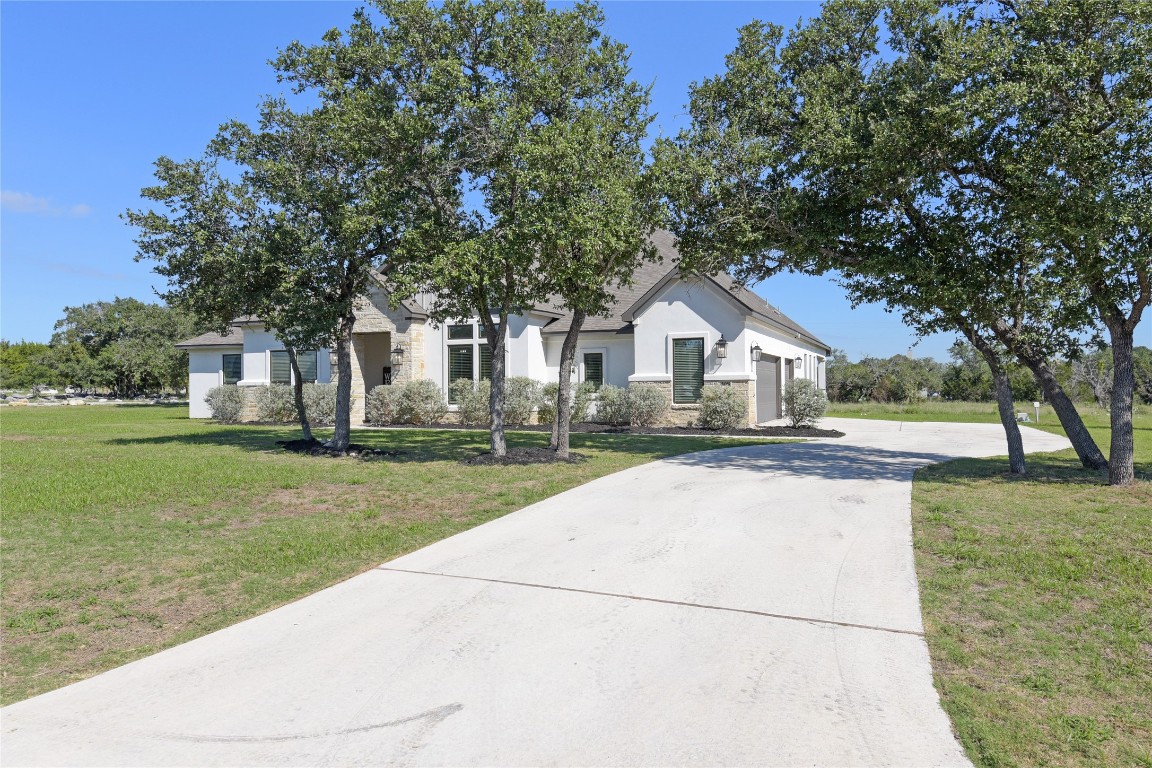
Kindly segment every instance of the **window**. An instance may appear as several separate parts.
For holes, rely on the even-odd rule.
[[[470,324],[466,325],[448,325],[448,340],[470,340],[474,338],[474,326]]]
[[[593,384],[598,389],[604,384],[603,371],[603,353],[597,352],[595,353],[585,353],[583,357],[584,371],[584,382]]]
[[[291,367],[287,350],[276,350],[271,352],[271,375],[270,379],[272,384],[292,384]],[[317,351],[303,351],[297,353],[297,364],[300,369],[302,383],[315,383],[317,376]]]
[[[451,384],[459,379],[474,380],[473,363],[473,345],[463,345],[453,345],[448,347],[448,365],[449,403],[455,403],[451,393]]]
[[[480,367],[479,378],[482,380],[491,380],[491,376],[492,356],[490,348],[486,343],[479,346],[479,357]]]
[[[236,384],[242,377],[242,354],[224,354],[222,358],[223,382],[227,385]]]
[[[700,402],[704,371],[704,338],[699,338],[673,339],[673,402],[677,404],[696,403]]]
[[[272,384],[291,384],[291,368],[287,353],[284,349],[270,352],[271,362],[271,373],[270,380]]]
[[[315,383],[317,379],[317,351],[303,351],[297,353],[297,364],[299,368],[302,382],[307,383]]]

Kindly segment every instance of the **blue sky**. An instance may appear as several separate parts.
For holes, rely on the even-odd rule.
[[[152,301],[163,282],[146,263],[134,263],[134,232],[118,217],[125,209],[140,207],[139,189],[152,183],[152,162],[163,154],[180,160],[200,154],[220,123],[229,119],[254,120],[260,96],[283,92],[266,61],[291,40],[316,42],[327,28],[346,27],[357,2],[16,2],[0,3],[0,311],[0,336],[10,340],[47,341],[64,308],[123,295]],[[606,2],[609,34],[631,46],[635,77],[653,86],[654,133],[672,134],[684,125],[689,83],[722,72],[725,54],[734,47],[738,27],[758,17],[790,27],[820,10],[815,2]],[[917,339],[896,317],[873,305],[852,310],[841,289],[824,278],[781,275],[757,287],[759,293],[832,346],[845,349],[853,359],[866,354],[885,356],[906,352]],[[945,360],[952,335],[937,335],[920,342],[913,354]]]

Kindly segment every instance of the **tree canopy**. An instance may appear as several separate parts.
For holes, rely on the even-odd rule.
[[[781,268],[820,273],[838,269],[855,300],[886,301],[923,329],[948,327],[1007,349],[1036,372],[1086,465],[1102,465],[1103,458],[1071,407],[1057,390],[1047,360],[1057,353],[1075,354],[1084,330],[1102,322],[1122,357],[1131,347],[1131,331],[1148,301],[1148,177],[1150,106],[1150,6],[1133,0],[1024,2],[831,0],[814,20],[790,33],[758,22],[744,28],[724,74],[693,87],[690,128],[656,148],[673,210],[673,225],[690,264],[711,269],[728,265],[744,279],[761,279]],[[1131,480],[1131,398],[1113,414],[1112,482]],[[1116,389],[1131,392],[1118,363]]]

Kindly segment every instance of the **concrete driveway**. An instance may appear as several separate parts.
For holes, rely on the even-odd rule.
[[[596,765],[967,765],[933,689],[918,603],[909,525],[910,481],[914,468],[953,457],[1004,454],[1000,426],[829,420],[824,425],[848,432],[846,439],[728,449],[672,458],[608,476],[407,556],[278,610],[74,685],[3,709],[3,765]],[[1031,451],[1067,448],[1065,439],[1025,428],[1025,445]]]

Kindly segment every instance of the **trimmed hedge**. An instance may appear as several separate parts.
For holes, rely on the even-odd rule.
[[[747,419],[747,404],[733,388],[718,384],[707,384],[702,389],[700,405],[699,427],[706,429],[727,429],[747,425],[743,422]]]

